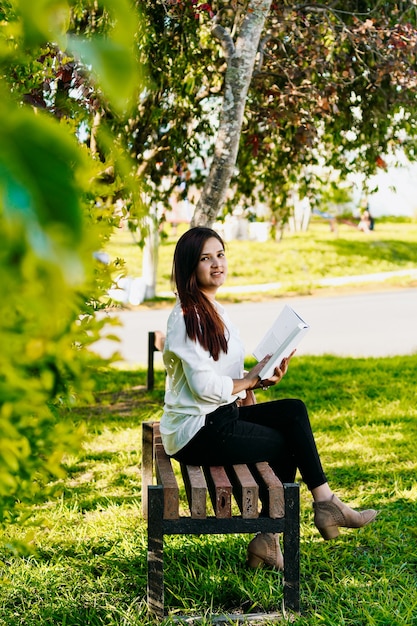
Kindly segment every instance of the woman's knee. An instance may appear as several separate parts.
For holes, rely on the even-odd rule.
[[[297,417],[299,416],[304,417],[308,417],[308,413],[307,408],[304,402],[300,399],[294,398],[290,398],[292,399],[288,399],[281,401],[277,401],[285,403],[284,409],[286,413],[292,416]]]
[[[308,415],[307,407],[306,406],[304,402],[300,399],[293,399],[295,410],[299,413],[304,415]]]

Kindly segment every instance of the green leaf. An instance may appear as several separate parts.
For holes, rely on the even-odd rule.
[[[7,124],[3,124],[0,129],[0,196],[6,215],[18,217],[49,231],[57,226],[61,227],[60,237],[64,237],[71,246],[79,239],[82,227],[82,219],[79,198],[80,188],[76,174],[82,166],[82,154],[78,149],[75,139],[71,138],[59,124],[43,115],[36,115],[30,110],[14,110],[1,105],[3,119],[7,119]]]
[[[72,36],[69,40],[69,50],[77,57],[92,71],[97,83],[110,103],[118,112],[123,113],[132,106],[144,80],[143,66],[139,63],[136,52],[137,48],[136,38],[141,31],[139,16],[127,0],[106,0],[99,3],[110,13],[112,26],[106,37],[97,36],[92,39],[79,39]]]
[[[59,44],[60,46],[65,47],[65,34],[68,27],[70,15],[70,9],[66,0],[35,0],[18,0],[15,2],[17,11],[21,18],[23,27],[23,33],[25,41],[28,46],[33,46],[40,45],[48,41],[53,41]]]
[[[119,112],[125,111],[131,103],[140,82],[139,77],[139,69],[132,52],[125,44],[109,39],[95,37],[91,40],[79,40],[72,37],[69,43],[70,51],[83,62],[91,71],[97,83],[111,103]]]

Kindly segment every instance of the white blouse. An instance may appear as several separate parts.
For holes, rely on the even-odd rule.
[[[187,334],[181,305],[178,300],[168,319],[163,358],[167,375],[164,410],[160,425],[161,438],[167,454],[173,455],[185,446],[204,425],[206,415],[219,407],[231,403],[239,396],[233,393],[233,379],[243,378],[244,348],[239,336],[239,331],[230,321],[222,306],[216,302],[217,309],[225,325],[228,344],[228,354],[221,352],[218,360],[214,361],[208,351],[204,350],[198,342],[190,339]],[[245,391],[238,395],[244,397]]]

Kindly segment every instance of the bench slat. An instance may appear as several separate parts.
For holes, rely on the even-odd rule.
[[[220,519],[230,518],[232,514],[231,495],[232,497],[232,486],[223,466],[212,466],[203,468],[207,483],[215,516]]]
[[[162,484],[164,491],[164,511],[163,515],[164,519],[178,519],[179,515],[179,490],[176,478],[174,474],[171,462],[164,449],[162,443],[156,443],[154,447],[155,451],[155,468],[158,484]]]
[[[215,514],[217,518],[227,518],[232,516],[231,494],[233,493],[243,517],[249,519],[258,517],[258,496],[262,502],[262,514],[275,519],[284,517],[284,492],[282,484],[267,462],[253,464],[250,469],[244,464],[229,467],[226,474],[225,467],[217,466],[203,469],[205,474],[199,466],[187,466],[180,464],[189,504],[191,517],[203,519],[207,516],[206,503],[207,486]],[[165,519],[178,519],[178,486],[169,457],[165,455],[162,445],[158,423],[154,423],[154,444],[159,456],[156,465],[157,472],[159,467],[163,468],[163,476],[157,475],[158,481],[168,487],[164,516]]]
[[[228,474],[233,486],[233,492],[243,518],[250,519],[259,517],[258,506],[259,488],[254,477],[247,466],[243,464],[239,464],[228,467]]]
[[[189,504],[191,518],[202,519],[206,519],[206,508],[207,484],[200,466],[194,466],[181,464],[181,470]]]
[[[261,500],[263,505],[262,510],[262,514],[274,519],[282,518],[285,514],[284,488],[280,480],[267,462],[260,462],[250,468],[259,487]]]
[[[142,427],[142,472],[141,470],[142,478],[142,512],[144,517],[146,517],[148,512],[148,486],[153,485],[153,475],[154,465],[153,461],[154,457],[154,424],[149,422],[143,422]]]

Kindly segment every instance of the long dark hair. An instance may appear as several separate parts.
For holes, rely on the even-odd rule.
[[[224,248],[224,242],[218,233],[208,227],[194,227],[185,232],[177,242],[174,254],[171,280],[176,289],[183,311],[187,335],[194,341],[198,341],[205,350],[209,351],[214,360],[217,361],[221,351],[227,354],[227,342],[224,324],[216,309],[199,287],[196,276],[196,269],[200,259],[204,244],[210,238],[216,238]]]

